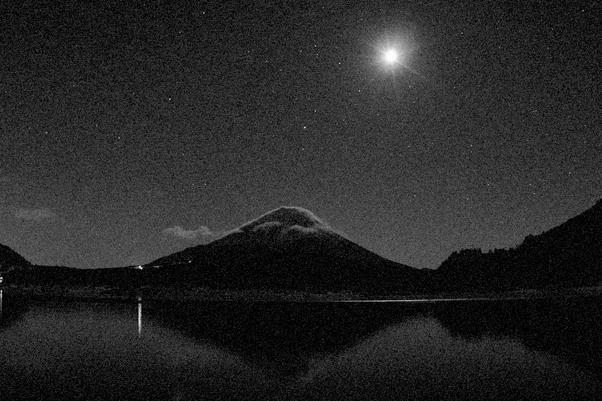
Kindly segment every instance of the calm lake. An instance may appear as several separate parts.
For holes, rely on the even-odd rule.
[[[4,290],[0,305],[0,400],[289,400],[571,400],[602,400],[602,298],[594,297],[541,300],[440,302],[436,303],[246,303],[224,302],[182,303],[39,302],[12,297]]]

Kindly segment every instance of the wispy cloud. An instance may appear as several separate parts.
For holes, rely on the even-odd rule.
[[[24,220],[37,221],[49,220],[54,219],[58,217],[55,212],[49,209],[45,208],[38,209],[17,209],[14,214],[16,218]]]
[[[164,234],[173,236],[179,238],[189,240],[194,240],[200,238],[206,238],[215,236],[216,234],[211,231],[208,227],[202,226],[196,229],[188,230],[178,225],[171,227],[165,228],[163,231]]]

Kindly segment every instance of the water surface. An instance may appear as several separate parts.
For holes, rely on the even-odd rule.
[[[599,399],[602,394],[602,351],[600,335],[600,299],[595,297],[548,300],[449,302],[436,304],[420,303],[245,303],[225,302],[181,303],[35,302],[13,297],[3,292],[0,313],[0,386],[2,399],[103,400],[301,399],[396,400],[476,400]]]

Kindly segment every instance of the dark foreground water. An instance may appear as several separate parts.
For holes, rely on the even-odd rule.
[[[4,291],[0,313],[0,400],[146,400],[265,399],[400,400],[602,400],[602,299],[596,297],[530,301],[475,301],[428,304],[388,303],[201,303],[193,304],[28,302],[10,296]]]

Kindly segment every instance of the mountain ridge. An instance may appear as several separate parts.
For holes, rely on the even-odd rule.
[[[348,239],[306,209],[288,206],[274,209],[226,233],[221,237],[207,244],[190,247],[155,260],[142,266],[90,270],[51,266],[35,266],[7,246],[0,245],[0,271],[8,272],[18,283],[117,285],[122,287],[159,286],[195,286],[222,289],[272,289],[314,291],[347,291],[376,294],[420,294],[448,292],[497,291],[554,287],[577,287],[602,285],[602,199],[590,208],[560,224],[537,235],[528,235],[517,247],[484,252],[479,249],[466,249],[454,252],[436,270],[418,269],[386,259]]]
[[[222,236],[206,244],[202,244],[186,248],[181,251],[163,257],[146,264],[151,265],[167,261],[170,257],[179,255],[173,259],[177,263],[185,263],[189,255],[200,249],[208,249],[231,245],[245,246],[261,244],[279,250],[284,250],[289,246],[294,246],[295,242],[303,241],[310,237],[319,237],[333,245],[337,242],[345,242],[357,245],[338,232],[333,229],[307,209],[289,206],[282,206],[266,213],[234,229],[228,231]],[[380,256],[362,247],[362,249],[376,256]]]
[[[537,288],[549,286],[582,286],[599,285],[602,281],[602,198],[588,209],[553,228],[536,235],[529,235],[516,247],[508,249],[496,249],[485,253],[479,249],[466,249],[454,252],[446,259],[436,271],[441,286],[468,289],[486,289]]]
[[[177,269],[179,273],[186,273],[190,280],[208,283],[215,286],[254,287],[278,287],[294,289],[334,289],[339,290],[384,287],[391,291],[396,287],[403,287],[404,283],[413,285],[419,274],[417,269],[388,260],[354,243],[338,233],[306,209],[295,207],[279,207],[230,231],[226,235],[207,244],[194,246],[150,262],[146,266],[167,269]]]
[[[29,266],[32,264],[22,256],[12,249],[6,245],[0,244],[0,271],[9,269],[15,267]]]

